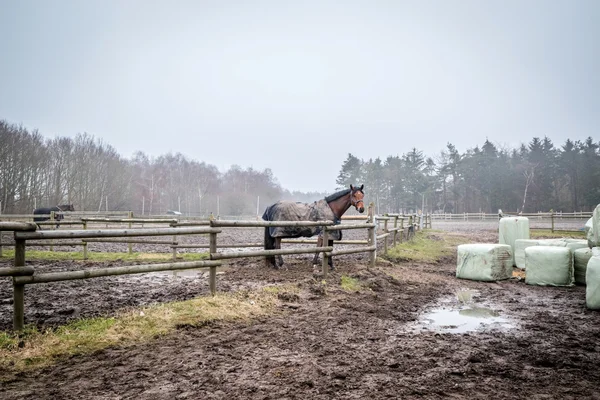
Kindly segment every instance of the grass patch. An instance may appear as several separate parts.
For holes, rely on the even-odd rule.
[[[95,261],[99,262],[104,261],[167,261],[172,260],[172,253],[139,253],[135,252],[131,254],[127,252],[94,252],[88,251],[88,257],[87,261]],[[50,251],[32,250],[26,249],[26,260],[46,260],[50,261],[73,260],[84,260],[83,256],[83,252]],[[177,258],[189,261],[203,260],[208,258],[208,252],[200,253],[185,253],[177,254]],[[14,250],[3,250],[3,254],[2,258],[6,258],[10,259],[14,258]]]
[[[353,278],[342,274],[340,286],[345,290],[348,291],[356,291],[360,290],[361,286],[358,280],[359,279]]]
[[[401,243],[388,250],[388,254],[383,258],[393,261],[437,262],[442,258],[453,254],[456,250],[456,246],[473,241],[465,236],[440,231],[428,230],[426,231],[420,231],[416,232],[414,239],[410,241]]]
[[[586,239],[586,233],[583,231],[559,231],[555,230],[553,233],[550,229],[530,229],[530,238],[534,239],[535,238],[569,238],[582,239]]]
[[[81,319],[55,329],[42,332],[30,327],[19,334],[8,332],[0,332],[0,371],[7,371],[13,374],[23,371],[46,366],[75,355],[89,354],[113,346],[126,346],[147,341],[160,336],[168,334],[183,326],[202,326],[218,320],[243,320],[272,312],[277,304],[277,297],[273,290],[261,290],[253,292],[226,293],[211,297],[203,297],[181,302],[166,303],[126,312],[110,318],[101,318]],[[1,380],[10,378],[5,375]]]

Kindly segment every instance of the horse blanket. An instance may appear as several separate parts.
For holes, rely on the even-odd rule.
[[[262,216],[263,220],[270,221],[333,221],[338,225],[341,221],[335,217],[326,200],[322,199],[311,204],[288,201],[280,201],[268,207]],[[322,227],[269,227],[269,232],[272,237],[290,238],[307,237],[311,237],[321,233]],[[329,232],[329,240],[341,240],[342,234],[341,230]]]

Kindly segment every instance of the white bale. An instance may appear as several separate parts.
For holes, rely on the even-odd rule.
[[[512,278],[512,255],[511,246],[503,244],[464,244],[457,247],[457,265],[456,276],[457,278],[481,281],[494,281]]]
[[[551,246],[566,247],[568,243],[566,239],[562,238],[554,238],[552,239],[539,239],[539,245],[542,246]]]
[[[586,247],[587,248],[583,248],[577,249],[573,252],[574,268],[574,278],[576,283],[582,284],[586,284],[586,277],[587,265],[589,260],[592,256],[592,250]]]
[[[500,219],[499,224],[499,244],[507,244],[511,246],[511,262],[515,265],[514,255],[515,249],[515,241],[518,239],[530,239],[529,222],[527,217],[505,217]]]
[[[571,250],[565,247],[545,246],[533,246],[525,249],[526,260],[525,262],[527,271],[525,281],[527,284],[544,286],[572,286],[574,281],[574,274],[572,254]]]
[[[593,233],[592,238],[592,242],[590,246],[591,247],[595,247],[600,246],[600,204],[598,205],[597,205],[594,211],[592,216],[593,220],[592,229],[591,229]]]
[[[588,262],[586,276],[587,287],[586,288],[586,304],[587,308],[592,309],[600,309],[600,256],[592,256]]]
[[[518,268],[525,269],[525,249],[528,247],[539,245],[540,240],[532,239],[515,239],[514,253],[514,257],[515,263]]]
[[[587,240],[579,239],[566,239],[566,243],[567,241],[566,247],[574,251],[578,249],[589,249],[588,245]]]
[[[589,218],[589,219],[584,226],[584,231],[585,231],[588,244],[589,248],[594,247],[593,242],[593,216]]]

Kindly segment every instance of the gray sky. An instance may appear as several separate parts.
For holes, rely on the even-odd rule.
[[[114,146],[124,156],[129,157],[138,149],[154,157],[171,151],[227,169],[231,164],[260,169],[270,167],[285,189],[308,191],[331,191],[348,152],[365,159],[403,154],[414,147],[433,157],[451,141],[461,152],[489,140],[501,146],[514,147],[534,136],[549,136],[558,147],[567,139],[600,138],[600,1],[458,1],[164,1],[102,0],[46,1],[0,0],[0,118],[38,130],[47,137],[70,136],[86,131]]]

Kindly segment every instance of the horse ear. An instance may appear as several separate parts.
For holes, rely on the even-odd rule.
[[[359,190],[362,191],[364,187],[364,183],[363,186],[362,184]]]
[[[350,184],[350,188],[353,192],[354,190],[354,188],[352,184]]]

